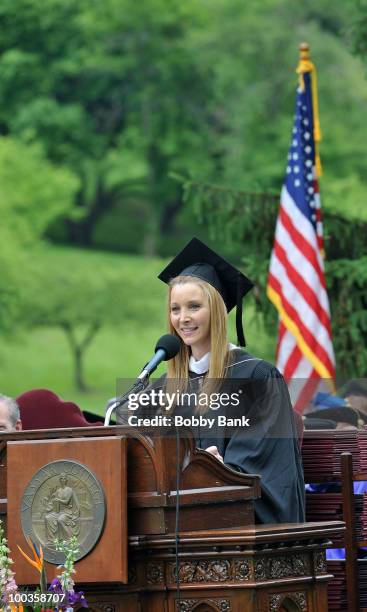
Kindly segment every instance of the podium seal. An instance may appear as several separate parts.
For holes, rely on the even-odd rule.
[[[95,546],[103,532],[106,510],[105,497],[103,487],[94,473],[81,463],[69,460],[60,460],[46,464],[35,473],[26,488],[21,501],[21,522],[24,535],[29,537],[42,546],[45,560],[53,564],[61,564],[64,560],[64,554],[55,549],[55,540],[67,540],[74,536],[78,539],[79,551],[76,561],[86,556]]]

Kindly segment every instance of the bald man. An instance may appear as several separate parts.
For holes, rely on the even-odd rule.
[[[22,424],[20,418],[20,413],[18,404],[15,400],[7,396],[0,394],[0,432],[9,432],[18,431],[22,429]]]

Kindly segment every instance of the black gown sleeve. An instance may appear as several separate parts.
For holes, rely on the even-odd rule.
[[[255,501],[256,520],[260,523],[274,523],[303,522],[305,518],[305,498],[303,472],[299,446],[293,412],[287,387],[284,380],[276,368],[261,360],[253,372],[250,380],[245,378],[245,371],[238,382],[243,390],[241,408],[250,421],[249,428],[238,427],[233,430],[227,441],[224,453],[224,463],[236,470],[251,474],[261,475],[262,498]]]

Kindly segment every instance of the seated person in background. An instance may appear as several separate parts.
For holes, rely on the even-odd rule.
[[[19,407],[17,403],[14,399],[4,395],[0,394],[0,432],[9,432],[18,431],[22,429],[22,423],[20,419],[20,414]]]
[[[365,413],[360,407],[364,399],[367,407],[367,398],[359,397],[355,398],[362,401],[358,406],[358,402],[351,402],[351,397],[341,397],[327,393],[318,393],[315,397],[312,402],[314,410],[304,415],[304,423],[305,429],[362,429],[367,423],[367,409]]]
[[[350,407],[356,410],[360,413],[365,416],[367,422],[367,379],[352,379],[347,383],[340,389],[340,393]]]
[[[56,394],[49,390],[45,389],[36,389],[23,393],[17,397],[23,425],[23,429],[49,429],[75,427],[87,427],[104,425],[102,422],[89,423],[84,416],[81,410],[75,403],[61,400]]]

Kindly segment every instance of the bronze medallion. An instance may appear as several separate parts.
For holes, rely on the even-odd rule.
[[[59,460],[47,464],[37,471],[26,488],[21,503],[21,522],[24,535],[42,546],[45,560],[58,565],[64,561],[64,553],[55,550],[55,540],[69,540],[73,535],[77,538],[79,546],[77,561],[87,555],[95,546],[103,531],[106,509],[104,492],[101,484],[92,471],[79,462],[68,460]]]

